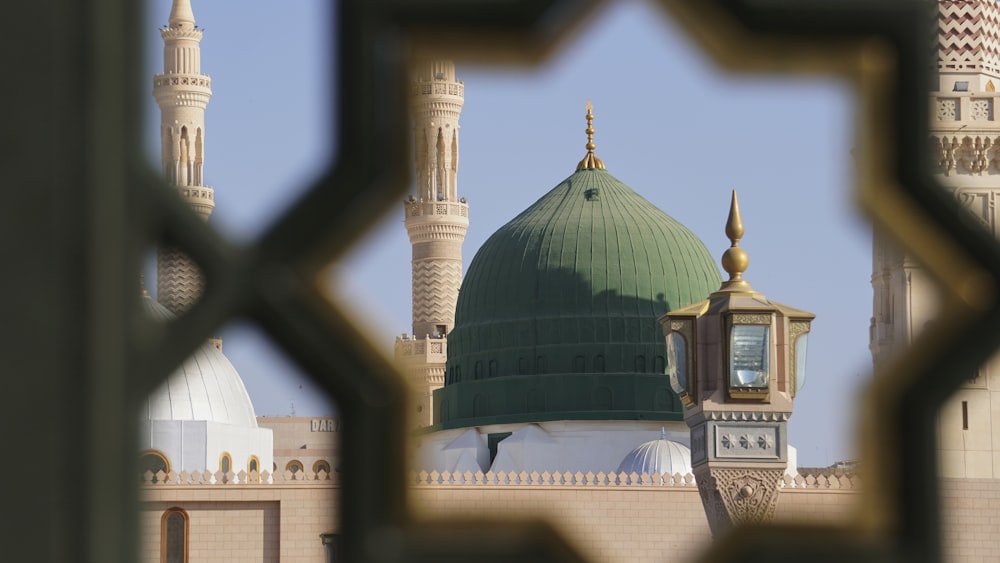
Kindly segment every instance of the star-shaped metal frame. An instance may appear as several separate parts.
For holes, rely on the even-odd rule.
[[[322,178],[254,244],[241,248],[221,238],[164,189],[147,189],[158,182],[135,158],[136,119],[141,79],[138,74],[136,10],[124,0],[93,0],[84,11],[96,23],[85,58],[98,72],[89,83],[90,115],[107,119],[89,135],[96,168],[117,175],[108,187],[94,188],[112,220],[104,231],[95,225],[95,243],[107,242],[100,279],[115,278],[113,283],[88,285],[89,302],[110,320],[111,332],[94,340],[109,353],[94,360],[90,412],[102,411],[87,429],[92,455],[127,468],[132,435],[115,429],[130,423],[134,406],[216,328],[240,315],[252,319],[338,402],[344,431],[340,517],[344,556],[351,561],[578,561],[582,558],[548,526],[538,522],[426,522],[414,520],[407,506],[404,385],[394,369],[322,291],[322,267],[343,253],[402,192],[408,180],[408,128],[405,112],[406,58],[459,48],[467,59],[540,61],[592,12],[595,3],[564,0],[430,1],[342,0],[333,15],[338,155]],[[864,461],[868,470],[863,517],[855,528],[768,528],[739,531],[716,542],[707,557],[714,561],[878,560],[937,561],[940,557],[934,424],[940,404],[996,349],[1000,335],[991,325],[1000,308],[995,296],[1000,267],[1000,247],[934,183],[926,164],[928,47],[935,5],[908,1],[806,0],[661,0],[663,4],[719,62],[738,70],[837,73],[856,84],[859,103],[859,200],[875,221],[925,264],[945,289],[950,315],[935,325],[893,373],[881,375],[868,393]],[[141,317],[138,299],[127,291],[144,249],[156,244],[175,244],[200,264],[206,277],[206,293],[190,313],[163,328]],[[121,480],[91,476],[88,495],[108,494],[109,502],[92,508],[89,554],[94,560],[128,560],[134,491],[121,491]],[[114,354],[114,342],[126,342],[124,354]],[[114,79],[101,84],[101,71]]]

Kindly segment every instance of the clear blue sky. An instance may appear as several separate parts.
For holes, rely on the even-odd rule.
[[[645,3],[627,1],[614,4],[545,65],[529,69],[477,66],[458,60],[458,74],[467,87],[462,117],[459,192],[469,200],[471,224],[464,248],[466,266],[485,238],[571,173],[584,153],[584,103],[590,98],[595,106],[596,151],[612,174],[693,230],[717,257],[729,246],[723,231],[731,189],[738,190],[747,232],[742,244],[752,260],[746,276],[756,289],[774,300],[817,313],[810,341],[808,382],[798,397],[790,427],[791,442],[799,448],[800,465],[823,465],[854,455],[854,404],[859,387],[869,379],[868,325],[871,314],[871,229],[852,212],[853,92],[837,80],[726,75],[693,47],[680,30]],[[211,223],[231,237],[249,241],[265,229],[336,153],[324,126],[333,93],[326,90],[326,42],[335,30],[325,27],[326,1],[300,0],[278,3],[249,0],[237,4],[193,0],[196,20],[205,29],[201,69],[213,77],[214,96],[207,112],[205,178],[215,189],[217,207]],[[402,223],[402,205],[394,201],[363,244],[337,268],[330,290],[348,301],[390,355],[393,337],[410,329],[409,245]],[[320,415],[331,408],[253,327],[233,326],[224,333],[226,352],[243,377],[259,414],[288,415]],[[154,0],[148,19],[149,75],[161,69],[162,44],[156,30],[166,22],[170,0]],[[151,159],[157,159],[158,111],[150,95],[147,123]]]

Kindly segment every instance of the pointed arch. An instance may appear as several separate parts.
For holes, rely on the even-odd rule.
[[[190,173],[190,141],[187,127],[182,125],[179,142],[179,159],[177,185],[189,185],[191,176]]]
[[[167,183],[173,185],[177,183],[178,146],[175,142],[172,128],[166,126],[162,143],[163,158],[162,162],[164,178]]]
[[[204,153],[203,132],[201,127],[197,127],[195,135],[194,175],[193,185],[202,186],[204,185],[202,176],[203,172]]]
[[[435,185],[432,191],[435,201],[445,195],[444,188],[446,171],[445,168],[445,143],[442,129],[439,127],[437,131],[435,162],[435,176],[434,181]]]
[[[430,180],[431,168],[430,159],[428,151],[428,131],[423,127],[416,136],[416,168],[418,179],[418,196],[423,200],[431,200]]]
[[[457,180],[458,158],[458,149],[457,128],[452,131],[450,163],[449,172],[448,199],[453,201],[457,201]]]

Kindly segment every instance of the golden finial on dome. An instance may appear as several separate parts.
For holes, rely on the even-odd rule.
[[[588,152],[578,165],[576,170],[591,169],[605,169],[604,162],[593,153],[596,146],[593,141],[593,136],[594,132],[593,125],[593,119],[594,117],[592,112],[593,106],[589,99],[586,104],[587,113],[586,117],[587,121],[587,127],[586,132],[588,139],[586,146]]]
[[[744,234],[744,228],[738,204],[737,193],[733,189],[730,210],[725,230],[727,236],[731,242],[731,247],[725,251],[722,257],[722,266],[729,275],[729,280],[722,284],[722,290],[739,291],[747,291],[751,290],[749,283],[741,277],[749,265],[748,253],[738,245]]]

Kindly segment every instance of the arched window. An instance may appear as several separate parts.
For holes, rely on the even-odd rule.
[[[285,470],[291,473],[294,479],[299,480],[303,479],[304,471],[304,467],[301,461],[297,460],[290,460],[286,465]]]
[[[171,508],[164,512],[161,522],[161,563],[188,563],[189,518],[186,512],[179,508]]]
[[[313,465],[313,472],[315,476],[315,479],[320,479],[319,473],[321,470],[326,472],[324,479],[328,480],[330,479],[331,467],[329,462],[325,460],[317,460]]]
[[[247,478],[248,482],[260,483],[260,476],[259,474],[261,470],[260,466],[260,462],[257,456],[251,455],[248,462],[247,469]],[[253,478],[252,473],[256,471],[258,476],[254,477]]]
[[[169,460],[163,452],[156,450],[146,450],[141,454],[140,463],[140,475],[142,480],[145,481],[145,473],[148,471],[153,474],[153,478],[152,482],[157,482],[156,472],[163,471],[164,475],[171,471]]]
[[[219,462],[219,470],[222,474],[222,479],[223,483],[227,483],[229,479],[227,475],[232,471],[232,456],[228,452],[224,452],[220,455]]]

